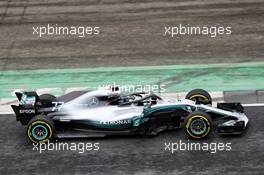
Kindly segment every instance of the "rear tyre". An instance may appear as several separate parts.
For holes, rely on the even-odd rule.
[[[192,139],[202,139],[209,136],[213,128],[212,122],[210,117],[207,113],[200,111],[196,111],[191,113],[186,117],[185,122],[185,129],[188,137]]]
[[[40,115],[33,117],[28,124],[27,129],[27,136],[30,141],[34,143],[44,143],[50,140],[54,137],[55,126],[53,120],[48,117],[44,115]]]
[[[212,103],[212,99],[209,93],[206,91],[202,89],[195,89],[191,91],[186,95],[186,97],[185,98],[196,102],[196,104],[198,104],[211,105]]]

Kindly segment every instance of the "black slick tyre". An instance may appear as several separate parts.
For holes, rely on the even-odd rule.
[[[213,129],[213,125],[210,116],[206,113],[202,111],[196,111],[191,113],[185,118],[185,120],[184,125],[187,136],[192,139],[202,139],[209,136]]]
[[[54,137],[55,126],[53,120],[48,117],[44,115],[37,115],[30,120],[27,127],[27,136],[30,141],[34,143],[44,143],[50,140]]]
[[[212,99],[209,93],[206,91],[202,89],[195,89],[191,91],[186,95],[186,97],[185,98],[196,102],[196,104],[198,104],[211,105],[212,103]]]

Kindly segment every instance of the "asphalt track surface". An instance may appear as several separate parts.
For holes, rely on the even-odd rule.
[[[198,1],[146,0],[54,0],[37,1],[31,0],[1,0],[0,8],[0,71],[22,69],[84,68],[89,67],[136,66],[217,63],[225,63],[259,61],[264,61],[263,49],[264,41],[264,4],[263,0],[224,0]],[[172,154],[164,150],[164,142],[187,142],[184,131],[180,130],[162,133],[156,137],[151,138],[131,137],[114,137],[87,139],[59,140],[65,142],[100,142],[100,150],[81,153],[69,151],[47,151],[41,154],[32,150],[33,146],[25,139],[25,128],[15,121],[14,117],[7,115],[0,115],[0,174],[76,174],[116,174],[206,174],[261,174],[264,170],[263,134],[264,130],[263,107],[251,107],[245,109],[250,121],[250,125],[242,136],[222,138],[215,133],[208,139],[201,142],[232,142],[232,150],[214,153],[195,151],[179,151]],[[84,38],[76,38],[60,36],[40,38],[32,34],[32,26],[46,25],[50,23],[65,26],[74,25],[101,26],[101,35]],[[207,26],[216,25],[231,26],[233,32],[231,36],[223,36],[215,39],[207,36],[191,36],[173,38],[163,37],[164,26],[174,26],[180,24],[203,25]]]
[[[47,0],[43,1],[27,0],[0,0],[0,70],[62,68],[129,66],[162,65],[214,63],[246,62],[251,61],[263,61],[264,30],[264,0],[212,0],[208,1],[200,0],[178,1],[166,0],[68,0]],[[80,25],[85,26],[101,26],[101,35],[82,38],[64,36],[40,37],[32,35],[33,31],[32,27],[47,25],[48,23],[64,26]],[[214,38],[206,36],[189,36],[169,38],[163,36],[165,26],[176,26],[180,24],[185,25],[189,24],[195,26],[214,26],[219,25],[232,27],[233,34]]]
[[[98,175],[103,174],[113,174],[117,175],[126,174],[203,174],[223,174],[256,175],[261,174],[264,170],[264,164],[263,159],[264,155],[263,148],[264,142],[263,138],[264,126],[264,116],[263,107],[249,107],[245,111],[250,120],[250,124],[244,134],[240,136],[225,137],[221,137],[214,132],[212,136],[206,140],[200,142],[217,143],[221,142],[226,143],[230,142],[232,147],[231,151],[219,151],[213,154],[208,151],[175,151],[174,154],[164,150],[164,142],[170,142],[175,143],[181,141],[187,143],[188,141],[183,130],[179,130],[162,133],[155,137],[149,138],[145,138],[133,136],[127,137],[114,137],[87,139],[58,140],[61,142],[73,143],[86,142],[96,142],[100,143],[100,147],[99,151],[88,151],[82,154],[72,151],[47,151],[40,153],[32,150],[33,146],[29,143],[25,137],[25,128],[15,121],[15,118],[9,115],[4,115],[0,116],[0,123],[2,123],[0,130],[0,162],[0,174],[42,174],[94,174]]]

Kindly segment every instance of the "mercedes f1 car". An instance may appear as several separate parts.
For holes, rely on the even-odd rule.
[[[222,121],[216,128],[219,134],[241,134],[247,125],[248,119],[244,113],[243,106],[239,103],[218,103],[216,107],[212,107],[212,99],[210,95],[207,91],[200,89],[196,89],[191,91],[187,94],[185,99],[163,99],[157,95],[152,93],[143,93],[123,94],[118,91],[112,89],[110,90],[80,91],[75,91],[58,97],[48,94],[39,95],[35,92],[29,92],[15,93],[19,101],[19,106],[12,105],[17,121],[20,121],[22,125],[27,125],[27,136],[30,141],[37,143],[45,142],[53,138],[82,137],[100,137],[108,135],[134,134],[145,135],[156,135],[161,131],[179,128],[185,128],[187,136],[193,139],[201,139],[209,136],[214,127],[212,122],[218,120]]]

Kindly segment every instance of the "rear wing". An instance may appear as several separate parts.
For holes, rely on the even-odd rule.
[[[17,121],[19,121],[23,124],[21,125],[26,125],[33,116],[35,116],[37,111],[36,112],[35,106],[38,101],[39,101],[39,97],[36,92],[32,91],[33,92],[16,92],[15,94],[19,102],[19,105],[11,105],[12,108],[15,114]]]
[[[17,98],[19,101],[20,105],[27,106],[34,106],[37,101],[39,101],[39,97],[37,93],[35,91],[31,91],[29,92],[15,92],[15,94]]]

